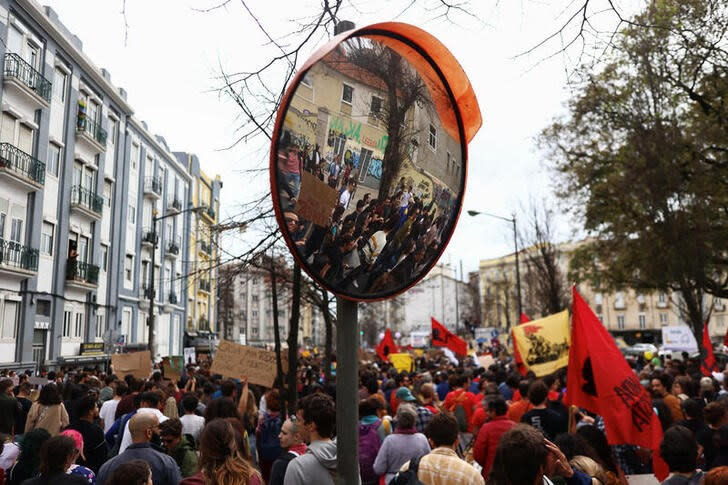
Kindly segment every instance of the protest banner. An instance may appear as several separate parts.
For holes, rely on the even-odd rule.
[[[559,313],[513,327],[512,332],[514,343],[526,367],[535,373],[538,378],[552,373],[559,369],[567,366],[569,358],[569,349],[571,336],[569,324],[569,314],[567,309]]]
[[[275,352],[238,344],[223,339],[219,344],[210,370],[211,374],[218,374],[228,377],[238,379],[246,375],[249,383],[272,388],[277,372],[276,356]],[[287,359],[283,354],[283,367],[287,370]]]
[[[389,355],[390,361],[398,371],[412,372],[414,365],[413,359],[411,355],[407,353],[393,353]]]
[[[150,351],[147,350],[138,352],[122,354],[112,354],[111,361],[114,372],[117,376],[122,377],[130,374],[137,378],[144,379],[148,378],[152,370],[152,363]]]
[[[299,193],[299,197],[296,203],[295,210],[299,217],[310,221],[319,226],[325,227],[333,209],[337,204],[337,191],[307,171],[301,172],[301,185]]]
[[[488,369],[491,365],[495,363],[495,360],[491,354],[485,354],[477,357],[478,361],[483,368]]]
[[[163,358],[163,374],[166,379],[174,380],[174,381],[178,380],[182,377],[184,366],[183,356],[168,356]]]

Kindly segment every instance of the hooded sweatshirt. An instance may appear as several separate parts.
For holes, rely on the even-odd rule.
[[[289,464],[287,468],[284,481],[284,485],[306,485],[310,484],[323,485],[334,485],[336,476],[337,456],[336,440],[331,441],[315,441],[310,444],[305,454],[293,459]]]

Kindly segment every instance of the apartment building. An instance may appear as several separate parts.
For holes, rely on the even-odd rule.
[[[686,324],[685,316],[681,313],[680,294],[671,292],[641,292],[628,288],[621,291],[601,292],[595,290],[585,283],[579,283],[577,288],[595,313],[613,335],[625,337],[627,341],[659,341],[663,327]],[[481,306],[484,325],[504,328],[518,323],[514,253],[480,261],[479,269]],[[521,254],[520,262],[522,304],[525,313],[532,318],[541,317],[536,310],[534,288],[531,283],[529,261]],[[706,295],[704,304],[708,309],[712,304],[713,310],[709,323],[709,330],[712,337],[724,336],[728,330],[727,321],[728,310],[723,300]],[[581,242],[558,244],[558,265],[564,278],[567,273],[571,253]]]
[[[22,369],[82,362],[89,363],[105,358],[80,356],[82,343],[104,343],[108,353],[115,343],[142,344],[147,340],[149,308],[155,308],[156,355],[180,354],[183,328],[187,315],[186,285],[189,219],[181,214],[200,209],[191,206],[192,177],[187,167],[173,155],[163,138],[152,134],[144,122],[135,119],[123,88],[113,86],[109,72],[99,68],[84,54],[82,41],[65,28],[54,11],[31,0],[0,1],[0,47],[4,63],[0,103],[0,367]]]

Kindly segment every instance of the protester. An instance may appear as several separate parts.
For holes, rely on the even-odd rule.
[[[194,394],[187,394],[182,399],[181,403],[184,413],[179,419],[182,424],[182,432],[191,436],[195,443],[199,443],[199,438],[205,423],[205,421],[203,417],[196,414],[196,412],[199,402],[197,398]]]
[[[179,467],[182,477],[188,477],[194,475],[197,470],[198,459],[194,449],[194,445],[187,436],[182,434],[182,424],[179,418],[173,418],[160,423],[160,437],[168,455],[173,458]]]
[[[40,427],[25,434],[20,445],[20,454],[17,461],[6,473],[6,485],[19,485],[26,480],[37,476],[40,472],[40,457],[43,444],[51,437],[47,430]]]
[[[363,485],[376,485],[379,481],[379,477],[375,472],[373,466],[382,443],[382,439],[379,433],[382,421],[376,415],[377,405],[380,403],[375,399],[371,399],[360,400],[359,407],[359,416],[360,420],[358,433],[359,461],[360,477]]]
[[[128,390],[127,384],[123,381],[117,381],[115,384],[113,397],[103,403],[99,411],[99,416],[102,421],[104,433],[107,433],[114,423],[116,411],[119,404],[122,399],[126,394]]]
[[[259,422],[256,432],[256,444],[257,448],[259,465],[263,479],[266,483],[269,481],[271,468],[273,463],[281,454],[282,450],[279,439],[282,424],[280,396],[278,389],[272,389],[265,394],[266,401],[266,410]]]
[[[31,407],[26,422],[25,433],[37,428],[46,429],[52,436],[56,435],[69,424],[69,416],[63,403],[61,397],[58,387],[54,384],[46,384],[41,390],[37,401]]]
[[[179,485],[264,485],[260,475],[245,458],[240,455],[232,425],[223,419],[214,419],[206,425],[200,438],[199,472],[192,476],[181,481]]]
[[[548,388],[542,380],[536,380],[529,387],[528,394],[528,398],[533,407],[532,409],[523,415],[520,422],[528,424],[538,429],[542,432],[547,439],[552,440],[560,433],[567,431],[567,423],[562,420],[559,414],[547,407]]]
[[[409,403],[415,408],[417,415],[415,426],[416,431],[423,434],[426,428],[433,415],[431,411],[418,403],[416,398],[407,387],[400,387],[395,394],[395,398],[398,406],[404,403]],[[395,426],[399,426],[398,425],[395,420]]]
[[[19,384],[16,398],[20,406],[15,425],[15,435],[17,439],[21,439],[24,432],[28,414],[32,406],[32,402],[29,398],[31,391],[31,385],[27,381]],[[0,409],[0,413],[2,413],[2,409]]]
[[[661,485],[700,485],[704,472],[697,467],[698,447],[693,434],[690,430],[682,426],[675,426],[665,431],[660,447],[660,454],[662,458],[667,464],[671,473],[670,477],[663,481]]]
[[[653,376],[651,382],[652,392],[655,397],[662,399],[665,404],[669,409],[673,422],[681,421],[684,417],[681,408],[680,399],[667,391],[672,388],[672,380],[667,373],[660,373]]]
[[[131,444],[122,453],[106,462],[101,468],[98,477],[99,485],[104,485],[106,481],[120,465],[135,460],[142,460],[148,463],[152,471],[153,485],[177,485],[182,478],[179,469],[174,459],[152,448],[150,443],[154,437],[158,435],[159,429],[159,418],[153,413],[143,412],[135,415],[129,420],[127,430],[130,434]]]
[[[507,409],[506,401],[501,398],[488,400],[487,407],[487,414],[489,419],[479,430],[473,448],[473,458],[482,468],[482,477],[487,480],[493,462],[498,444],[502,435],[517,424],[506,417]]]
[[[67,473],[79,476],[88,481],[91,485],[95,485],[96,481],[96,477],[94,471],[82,464],[76,463],[80,460],[85,461],[84,452],[84,439],[79,431],[68,429],[61,432],[59,436],[64,436],[72,439],[75,445],[76,450],[74,462],[67,468]]]
[[[417,414],[413,406],[405,403],[399,406],[397,413],[397,426],[394,434],[387,436],[379,449],[373,464],[373,470],[379,476],[384,475],[385,484],[389,484],[394,476],[406,462],[425,455],[430,452],[430,447],[426,437],[415,429]]]
[[[114,472],[111,477],[107,480],[106,485],[153,485],[151,469],[147,463],[141,460],[133,460],[119,466]]]
[[[16,461],[20,453],[20,447],[13,440],[12,436],[0,433],[0,467],[1,473],[7,471]]]
[[[298,400],[296,416],[300,426],[301,434],[304,440],[310,443],[305,454],[294,459],[289,463],[285,476],[284,485],[306,485],[310,484],[333,485],[337,462],[337,455],[336,442],[331,439],[335,430],[335,421],[336,417],[334,400],[323,394],[312,394]]]
[[[298,421],[295,416],[291,416],[283,423],[279,437],[280,444],[284,451],[274,462],[271,469],[271,475],[267,485],[283,485],[287,468],[290,462],[295,458],[305,453],[307,448],[300,433]]]
[[[14,396],[13,391],[13,381],[10,379],[3,379],[0,383],[0,433],[11,435],[15,432],[21,433],[25,430],[17,430],[15,426],[21,414],[21,406],[18,401]]]
[[[25,481],[22,485],[89,485],[89,479],[75,474],[66,473],[72,465],[78,453],[74,440],[67,436],[56,436],[48,439],[41,448],[40,457],[40,475],[36,478],[32,478]]]
[[[417,463],[416,478],[428,485],[471,485],[484,484],[484,478],[470,464],[458,457],[456,450],[459,445],[459,425],[457,420],[452,414],[445,412],[434,415],[428,426],[426,433],[432,451],[418,460],[411,460],[400,467],[400,473],[406,472],[409,468],[411,463]]]
[[[68,428],[79,432],[83,438],[84,447],[82,450],[84,456],[79,464],[85,466],[97,473],[107,458],[108,450],[103,431],[99,425],[95,422],[99,415],[97,402],[94,396],[90,395],[81,399],[76,408],[76,414],[78,418],[75,422],[71,423]]]
[[[160,396],[158,393],[152,391],[142,392],[140,399],[140,405],[138,410],[132,415],[139,414],[153,414],[157,419],[158,424],[163,422],[169,419],[159,410]],[[123,428],[124,430],[119,449],[119,453],[123,453],[132,442],[132,437],[129,428],[129,422],[128,420]]]

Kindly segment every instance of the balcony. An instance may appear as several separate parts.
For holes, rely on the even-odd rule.
[[[162,182],[161,177],[157,176],[151,176],[145,178],[144,185],[144,195],[149,197],[153,199],[160,199],[162,192]]]
[[[89,217],[97,220],[101,218],[103,209],[103,198],[100,196],[81,186],[77,185],[72,187],[71,192],[71,209]]]
[[[42,162],[14,146],[8,143],[0,143],[0,176],[4,177],[13,182],[17,183],[25,189],[32,190],[42,189],[45,181],[45,163]]]
[[[40,109],[49,105],[51,99],[52,85],[45,77],[17,54],[11,53],[6,53],[4,65],[4,86],[10,91],[14,92],[30,101],[35,109]]]
[[[182,209],[182,202],[179,200],[175,198],[176,199],[168,200],[167,203],[167,212],[170,213],[179,213]]]
[[[85,106],[79,102],[76,130],[77,139],[84,141],[94,150],[97,152],[104,152],[106,148],[107,133],[97,121],[88,118],[85,111]]]
[[[142,237],[141,242],[142,246],[154,247],[158,242],[159,236],[150,228],[143,228],[142,233]]]
[[[156,294],[156,291],[148,288],[146,283],[142,285],[140,294],[139,303],[139,307],[142,309],[149,309],[149,303],[150,295]]]
[[[179,255],[181,244],[181,240],[178,236],[167,242],[166,247],[166,257],[176,257]]]
[[[210,221],[214,223],[216,214],[215,210],[211,207],[206,205],[207,204],[202,204],[202,207],[199,212],[203,215],[207,217]]]
[[[0,272],[31,276],[36,273],[38,269],[39,251],[35,249],[22,245],[17,242],[5,240],[0,237]]]
[[[67,259],[66,279],[68,284],[70,285],[88,289],[97,287],[98,283],[99,270],[98,266],[73,259]]]
[[[199,285],[199,289],[202,291],[209,293],[211,292],[211,282],[208,280],[200,280]]]

